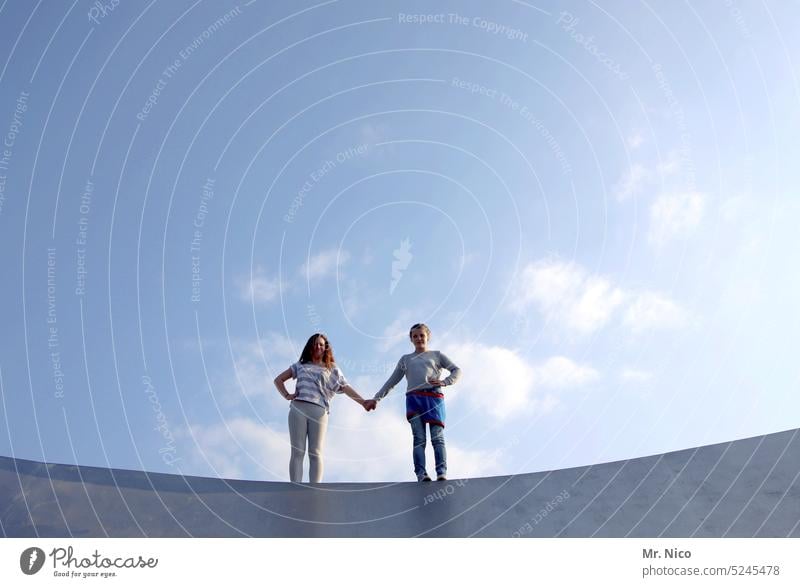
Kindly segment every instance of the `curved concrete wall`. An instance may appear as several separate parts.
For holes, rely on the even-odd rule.
[[[279,537],[425,536],[544,537],[658,537],[773,537],[800,536],[800,436],[797,429],[763,436],[624,461],[539,473],[427,483],[394,483],[295,485],[288,483],[237,481],[78,466],[57,465],[0,457],[0,529],[7,537],[240,536]]]

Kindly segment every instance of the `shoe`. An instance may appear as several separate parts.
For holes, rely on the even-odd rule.
[[[421,482],[431,482],[431,478],[426,474],[421,478],[418,480]]]
[[[441,474],[437,476],[437,481],[446,481],[447,479],[447,477],[443,474]]]

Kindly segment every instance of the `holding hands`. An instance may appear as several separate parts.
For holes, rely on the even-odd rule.
[[[362,405],[367,412],[377,409],[377,400],[373,399],[363,401]],[[438,379],[432,378],[427,380],[428,383],[436,387],[442,387],[446,386],[445,381]]]

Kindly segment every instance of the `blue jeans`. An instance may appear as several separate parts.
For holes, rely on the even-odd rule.
[[[426,437],[426,425],[418,414],[409,419],[412,431],[413,441],[413,453],[414,471],[418,479],[422,479],[426,474],[426,459],[425,455]],[[446,475],[447,470],[446,457],[446,451],[444,437],[444,427],[437,425],[430,425],[430,433],[431,441],[434,451],[436,470],[437,475]]]

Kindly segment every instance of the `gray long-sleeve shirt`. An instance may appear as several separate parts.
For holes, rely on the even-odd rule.
[[[449,376],[443,380],[446,385],[452,385],[460,378],[461,370],[445,355],[439,351],[426,351],[422,353],[410,353],[401,357],[394,371],[373,398],[377,400],[384,398],[401,380],[405,376],[407,380],[407,392],[434,387],[427,381],[431,379],[441,379],[441,373],[442,367],[450,372]]]

